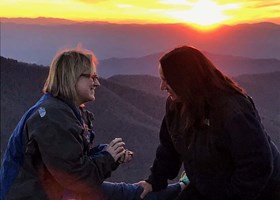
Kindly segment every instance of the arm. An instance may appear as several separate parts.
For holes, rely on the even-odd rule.
[[[146,181],[152,185],[153,191],[157,191],[161,189],[166,188],[168,183],[167,182],[168,179],[171,180],[175,178],[177,176],[181,166],[181,161],[179,155],[176,151],[174,147],[166,125],[166,117],[164,117],[161,127],[160,132],[160,144],[157,149],[156,156],[156,157],[151,168],[151,174],[147,180]]]
[[[234,199],[256,199],[263,189],[267,183],[271,175],[273,164],[272,166],[273,159],[272,154],[267,136],[264,131],[256,113],[254,111],[250,112],[235,114],[225,123],[225,130],[229,137],[230,145],[230,149],[236,168],[234,173],[231,178],[230,182],[228,186],[228,197],[232,197]]]
[[[49,108],[45,110],[47,113],[42,119],[40,116],[36,115],[29,123],[28,129],[30,130],[30,135],[37,143],[43,162],[50,173],[56,181],[64,187],[73,191],[80,192],[87,192],[95,186],[100,184],[108,177],[109,177],[115,165],[115,161],[109,152],[105,151],[95,157],[90,157],[86,155],[84,146],[81,134],[83,129],[74,115],[68,108]]]

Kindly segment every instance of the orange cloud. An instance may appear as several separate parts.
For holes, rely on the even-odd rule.
[[[280,2],[273,2],[269,3],[269,2],[264,3],[260,2],[262,3],[257,4],[254,6],[252,7],[256,8],[260,8],[273,7],[278,7],[277,11],[278,10],[280,10]]]

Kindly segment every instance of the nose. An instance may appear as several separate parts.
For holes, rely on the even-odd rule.
[[[98,79],[96,78],[92,81],[94,82],[94,86],[97,87],[101,85]]]
[[[161,81],[160,86],[160,90],[166,90],[166,81],[162,80]]]

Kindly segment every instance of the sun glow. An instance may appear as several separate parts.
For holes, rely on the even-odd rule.
[[[0,0],[0,18],[35,18],[39,17],[68,19],[82,22],[85,21],[96,21],[116,23],[184,23],[204,31],[214,28],[220,25],[227,25],[241,23],[246,23],[267,21],[279,24],[280,22],[279,12],[280,12],[279,2],[275,0],[267,0],[264,2],[261,0],[248,1],[234,0],[142,0],[140,1],[132,0],[47,0]]]
[[[223,11],[230,9],[235,9],[239,7],[237,4],[218,5],[218,4],[211,0],[199,0],[191,5],[189,9],[177,11],[173,11],[169,12],[169,15],[174,18],[181,21],[181,22],[191,24],[197,28],[204,30],[214,28],[221,24],[225,21],[231,18],[231,17],[226,15]]]

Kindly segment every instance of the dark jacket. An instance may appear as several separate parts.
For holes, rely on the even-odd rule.
[[[97,193],[96,187],[112,174],[111,173],[117,166],[112,156],[106,151],[101,151],[97,154],[91,154],[93,136],[91,130],[91,114],[85,110],[84,114],[90,118],[83,118],[77,108],[72,104],[57,98],[47,95],[48,97],[36,107],[23,124],[23,132],[16,137],[21,137],[23,157],[14,178],[6,177],[5,182],[12,182],[8,189],[7,199],[48,199],[52,200],[61,199],[65,191],[75,193],[77,198],[82,199],[86,199],[96,197]],[[7,174],[9,166],[12,167],[12,161],[5,155],[3,163],[6,167],[6,171],[1,169],[1,177]],[[9,154],[10,149],[13,144],[10,144],[5,154]],[[15,156],[8,157],[17,160]]]
[[[182,193],[178,199],[182,199],[195,200],[199,199],[216,200],[233,200],[278,199],[280,190],[280,156],[279,152],[265,131],[262,125],[258,114],[250,98],[239,95],[217,97],[216,104],[209,106],[209,116],[198,126],[194,127],[187,131],[182,131],[179,125],[179,114],[173,109],[172,111],[167,100],[167,111],[162,123],[160,131],[160,144],[157,150],[156,158],[151,169],[151,174],[147,180],[152,185],[154,190],[159,190],[167,186],[167,179],[173,179],[177,176],[182,163],[187,174],[190,180],[190,184]]]

